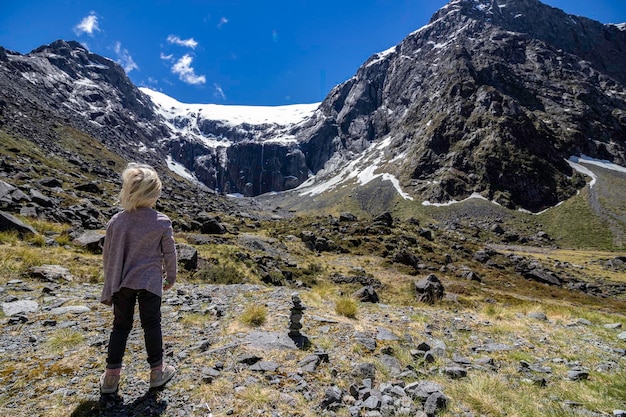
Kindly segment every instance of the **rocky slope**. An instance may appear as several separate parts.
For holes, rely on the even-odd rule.
[[[271,290],[249,285],[219,286],[180,285],[165,297],[163,307],[166,360],[179,368],[179,374],[162,390],[149,392],[141,332],[136,329],[130,335],[122,383],[118,395],[98,396],[98,380],[105,352],[112,311],[96,303],[100,286],[52,282],[44,284],[29,280],[9,282],[1,287],[5,311],[13,307],[12,315],[4,321],[0,349],[3,357],[20,358],[19,362],[3,362],[0,411],[7,416],[130,416],[143,415],[228,416],[268,415],[277,416],[369,416],[392,415],[433,416],[447,408],[460,411],[443,415],[476,415],[461,411],[471,393],[452,390],[453,382],[485,377],[505,377],[513,384],[527,384],[542,387],[560,385],[579,391],[588,379],[623,373],[624,350],[620,338],[626,338],[620,323],[592,322],[579,316],[564,320],[539,311],[517,314],[519,330],[517,334],[493,333],[494,324],[475,312],[418,307],[361,306],[357,321],[333,314],[330,303],[310,305],[307,291],[299,293],[306,300],[302,331],[316,349],[300,350],[287,335],[293,291],[283,288]],[[246,297],[272,309],[272,319],[260,328],[243,328],[233,334],[232,327],[247,305]],[[554,398],[537,402],[547,410],[559,410],[570,415],[602,416],[613,409],[594,410],[573,401]],[[584,361],[564,357],[553,334],[566,339],[572,351],[587,351]],[[526,357],[532,351],[532,360],[509,361],[506,355]],[[423,317],[419,323],[408,318]],[[608,340],[599,334],[610,334]]]

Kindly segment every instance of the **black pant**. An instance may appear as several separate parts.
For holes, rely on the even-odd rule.
[[[135,305],[138,300],[141,325],[144,332],[144,338],[147,355],[147,360],[151,368],[161,366],[163,356],[161,322],[161,297],[145,290],[135,290],[128,288],[122,288],[113,295],[114,316],[113,329],[111,333],[108,348],[107,369],[117,369],[122,367],[122,361],[126,348],[127,339],[132,328]]]

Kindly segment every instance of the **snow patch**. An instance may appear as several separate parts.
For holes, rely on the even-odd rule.
[[[189,180],[194,183],[200,183],[195,176],[181,164],[173,160],[172,157],[168,155],[166,159],[166,162],[169,169],[180,176]]]
[[[467,201],[471,199],[481,199],[486,201],[490,201],[478,193],[474,192],[474,193],[465,199],[460,201],[456,200],[452,200],[448,202],[442,203],[432,203],[429,201],[423,201],[422,204],[423,206],[427,206],[442,207],[460,203]],[[492,203],[497,204],[499,204],[493,201],[491,201]]]
[[[618,28],[618,29],[622,31],[626,31],[626,22],[618,24],[609,24],[610,26],[614,26]]]
[[[182,103],[164,94],[142,86],[140,90],[151,98],[153,102],[165,112],[170,119],[179,116],[187,117],[190,113],[202,114],[205,119],[221,121],[231,125],[236,126],[246,123],[256,125],[267,124],[288,125],[297,123],[312,115],[321,103],[302,104],[278,106],[250,106],[206,104],[188,104]]]
[[[396,49],[396,45],[384,51],[378,53],[373,56],[371,61],[367,63],[367,67],[371,66],[385,59],[390,55],[394,53]]]
[[[590,177],[591,179],[589,186],[592,189],[597,181],[597,176],[590,170],[582,165],[582,164],[598,166],[598,167],[619,172],[626,173],[626,168],[606,160],[601,160],[593,158],[583,154],[580,157],[576,156],[571,156],[567,161],[570,166],[577,171],[581,173]]]
[[[392,138],[388,136],[370,150],[363,153],[340,170],[340,172],[331,178],[316,185],[316,177],[312,177],[296,188],[301,190],[300,196],[308,195],[313,196],[334,189],[341,184],[356,178],[359,185],[364,186],[376,178],[380,178],[384,181],[390,181],[400,196],[407,200],[414,200],[411,196],[403,191],[397,178],[393,175],[389,173],[376,173],[383,160],[383,150],[391,144]]]

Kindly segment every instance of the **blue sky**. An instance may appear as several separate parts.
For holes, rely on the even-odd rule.
[[[332,87],[350,78],[370,55],[393,47],[409,34],[426,24],[434,12],[446,4],[445,0],[205,0],[148,1],[126,0],[0,0],[0,46],[23,54],[59,39],[79,41],[92,51],[119,62],[136,85],[150,87],[186,103],[203,103],[257,105],[274,105],[321,102]],[[567,13],[585,16],[606,23],[626,23],[626,0],[544,0],[546,4],[563,9]]]

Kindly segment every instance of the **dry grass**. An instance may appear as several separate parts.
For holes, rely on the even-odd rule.
[[[239,318],[239,321],[248,326],[253,327],[259,327],[266,323],[267,319],[267,307],[263,305],[255,304],[251,304],[246,307],[243,312]]]
[[[57,330],[51,334],[47,341],[47,345],[54,351],[64,351],[64,350],[77,347],[84,341],[85,337],[83,333],[69,328],[63,328]]]
[[[340,315],[352,319],[356,318],[358,311],[358,306],[357,302],[353,299],[349,297],[341,297],[336,300],[335,305],[335,312]]]

